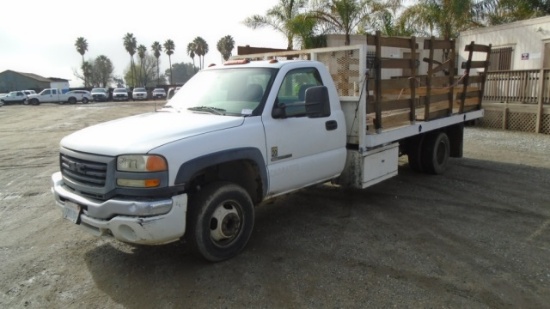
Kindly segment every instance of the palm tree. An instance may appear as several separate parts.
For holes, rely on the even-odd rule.
[[[172,86],[173,75],[172,73],[171,56],[174,52],[175,48],[175,43],[170,39],[169,39],[165,41],[164,46],[165,53],[167,54],[169,58],[170,74],[170,83]]]
[[[84,68],[84,62],[85,64],[84,55],[88,49],[88,45],[87,40],[83,37],[78,37],[75,43],[75,47],[76,47],[78,53],[81,54],[82,60],[82,68]],[[87,78],[87,74],[83,71],[84,81],[85,86],[87,85],[87,81],[86,76]]]
[[[143,67],[144,67],[143,63],[146,53],[147,49],[146,46],[145,46],[141,44],[137,48],[138,57],[140,58],[140,83],[143,87],[144,83],[142,75]]]
[[[187,46],[187,54],[192,58],[193,64],[193,68],[195,71],[195,64],[194,60],[195,54],[195,50],[196,48],[194,43],[192,42],[190,42]]]
[[[217,42],[217,48],[220,53],[221,53],[222,57],[226,62],[232,54],[232,50],[234,49],[235,42],[232,36],[228,35],[223,37]]]
[[[384,1],[380,0],[331,0],[319,2],[318,6],[312,11],[312,15],[321,22],[329,26],[335,32],[344,33],[345,37],[345,45],[350,45],[350,35],[363,30],[361,26],[372,22],[376,19],[380,19],[379,15],[389,11],[389,9],[395,9],[400,4],[401,0],[388,0]]]
[[[486,1],[466,0],[420,0],[415,4],[405,9],[400,16],[400,20],[401,24],[413,25],[415,32],[419,35],[436,35],[447,39],[456,38],[459,34],[462,31],[477,27],[482,26],[482,7],[488,3]]]
[[[89,87],[91,83],[93,71],[93,65],[92,63],[87,61],[83,61],[82,64],[81,68],[83,72],[84,83],[84,87]]]
[[[254,15],[245,19],[243,22],[247,27],[254,29],[265,27],[270,27],[284,35],[287,39],[287,49],[292,51],[293,47],[294,34],[291,28],[291,23],[294,18],[299,15],[299,10],[303,8],[307,2],[307,0],[279,0],[278,4],[267,11],[265,16],[258,15]]]
[[[161,54],[162,48],[161,44],[157,41],[156,41],[152,44],[151,49],[152,49],[157,62],[157,85],[159,84],[160,76],[159,62],[159,58]]]
[[[195,47],[195,54],[200,57],[199,58],[199,63],[200,69],[204,69],[204,56],[208,53],[209,49],[209,47],[207,43],[202,37],[199,36],[194,39],[193,43]],[[201,60],[202,57],[202,62]]]
[[[482,16],[486,18],[488,24],[492,25],[501,24],[543,16],[550,15],[550,0],[485,0],[475,4],[482,7],[482,13],[486,13]]]
[[[123,43],[126,50],[130,55],[131,57],[132,77],[133,86],[135,86],[135,67],[133,55],[136,53],[137,43],[136,39],[133,35],[132,33],[128,33],[124,36],[123,41]]]

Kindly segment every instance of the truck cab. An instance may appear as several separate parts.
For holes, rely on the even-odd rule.
[[[244,247],[253,226],[253,206],[267,199],[338,177],[343,170],[346,160],[346,124],[335,86],[324,65],[314,61],[236,61],[223,66],[208,68],[198,73],[159,111],[92,126],[65,137],[60,144],[60,171],[52,176],[52,190],[64,217],[97,235],[111,235],[122,241],[143,244],[155,244],[176,241],[185,235],[199,254],[211,261],[223,260],[234,255]]]

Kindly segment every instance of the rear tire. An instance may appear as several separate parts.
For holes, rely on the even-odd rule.
[[[442,132],[438,132],[429,135],[425,138],[422,149],[422,167],[424,171],[430,174],[440,175],[444,173],[447,168],[450,155],[450,141],[446,133]]]
[[[71,97],[68,99],[68,103],[71,104],[76,104],[77,100],[75,99],[77,98]]]
[[[82,99],[82,103],[85,104],[89,103],[89,99],[85,97]]]
[[[234,257],[244,249],[252,233],[254,222],[254,206],[250,197],[246,190],[235,184],[228,182],[217,182],[208,185],[190,197],[187,220],[188,226],[186,238],[193,252],[211,262],[219,262]]]

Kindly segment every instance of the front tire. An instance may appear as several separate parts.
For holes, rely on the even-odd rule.
[[[89,103],[89,99],[85,97],[82,99],[82,103],[85,104]]]
[[[208,185],[192,196],[190,200],[188,214],[188,231],[186,238],[193,252],[212,262],[219,262],[234,257],[244,249],[252,233],[254,222],[254,206],[250,197],[246,190],[235,184],[228,182],[217,182]]]

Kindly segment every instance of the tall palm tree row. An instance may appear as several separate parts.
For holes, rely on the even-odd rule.
[[[169,58],[170,76],[170,83],[172,86],[173,80],[172,68],[171,61],[171,56],[174,52],[175,48],[175,44],[173,40],[169,39],[167,40],[166,40],[163,46],[166,54],[167,54]]]
[[[131,60],[132,80],[133,85],[131,86],[135,87],[135,68],[134,59],[133,57],[136,52],[137,46],[137,41],[133,34],[131,33],[127,33],[123,38],[123,44],[126,50],[130,55],[131,56]]]
[[[87,79],[87,75],[85,71],[83,70],[86,68],[85,64],[84,55],[88,50],[88,45],[87,40],[83,37],[78,37],[76,40],[75,45],[77,52],[81,55],[82,59],[82,63],[81,65],[83,72],[84,80],[84,84],[86,88],[88,86]]]
[[[152,44],[151,48],[153,51],[154,57],[156,58],[157,64],[157,85],[159,85],[160,81],[160,75],[159,62],[159,58],[161,54],[162,50],[162,48],[161,44],[157,41],[156,41]]]

